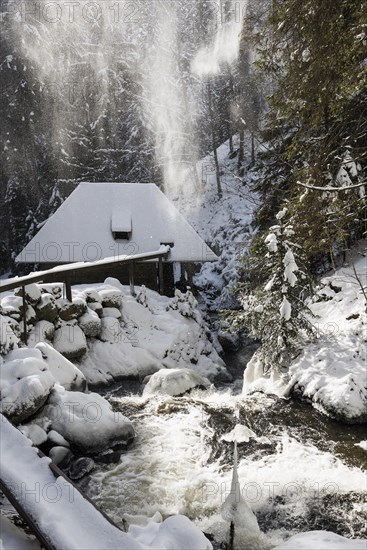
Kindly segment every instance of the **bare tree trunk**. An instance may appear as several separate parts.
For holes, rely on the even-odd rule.
[[[231,112],[231,108],[229,107],[227,126],[227,131],[229,138],[229,145],[230,153],[232,154],[234,150],[233,141],[232,119]],[[234,82],[232,73],[230,69],[230,67],[228,71],[229,83],[229,96],[233,98],[234,92]]]
[[[239,131],[239,143],[238,162],[238,170],[241,171],[243,162],[244,160],[244,130],[243,123],[241,123],[241,127]]]
[[[212,94],[210,80],[208,83],[208,104],[210,120],[211,131],[212,139],[212,145],[215,165],[217,188],[218,196],[222,198],[222,189],[220,175],[220,169],[217,151],[216,135],[215,128],[215,124],[213,107],[212,100]]]
[[[228,120],[228,130],[227,130],[229,138],[229,147],[230,153],[233,153],[234,148],[233,147],[233,138],[231,128],[230,122]]]

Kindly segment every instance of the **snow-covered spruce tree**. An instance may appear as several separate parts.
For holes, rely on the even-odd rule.
[[[291,224],[286,222],[287,208],[283,208],[277,215],[278,224],[271,227],[266,235],[261,237],[258,245],[254,249],[248,261],[249,281],[238,286],[238,296],[243,309],[229,314],[232,324],[232,329],[237,330],[247,329],[254,338],[261,341],[261,347],[257,354],[257,359],[261,362],[263,374],[286,372],[291,360],[299,353],[306,338],[312,336],[313,328],[310,319],[313,315],[305,301],[311,290],[311,284],[303,265],[301,248],[295,241],[295,233]]]

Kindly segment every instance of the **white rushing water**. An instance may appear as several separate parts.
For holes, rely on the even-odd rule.
[[[229,526],[220,517],[220,509],[231,488],[232,466],[231,462],[232,444],[221,441],[210,417],[218,413],[220,425],[228,423],[228,432],[238,421],[237,417],[242,397],[235,397],[229,392],[198,392],[188,398],[151,398],[143,409],[139,410],[145,399],[139,397],[114,398],[115,404],[130,408],[129,416],[134,420],[137,438],[130,450],[122,455],[118,465],[104,468],[93,475],[90,487],[94,500],[121,526],[124,514],[151,516],[158,510],[163,516],[179,513],[187,515],[205,532],[213,534],[218,540],[226,540]],[[359,469],[348,466],[330,452],[322,452],[312,445],[302,443],[284,430],[275,431],[266,439],[254,429],[257,439],[255,446],[250,442],[239,445],[239,477],[243,496],[254,512],[263,518],[269,516],[268,524],[263,520],[260,526],[265,533],[250,535],[243,531],[237,532],[237,544],[250,550],[271,548],[299,529],[298,521],[303,521],[309,511],[310,502],[320,502],[321,497],[362,492],[365,484],[365,473]],[[254,415],[261,415],[273,406],[274,399],[264,397],[252,400],[250,407]],[[339,509],[340,521],[354,522],[353,510],[346,513]],[[295,524],[282,529],[278,528],[284,519]],[[348,521],[343,515],[349,515]]]

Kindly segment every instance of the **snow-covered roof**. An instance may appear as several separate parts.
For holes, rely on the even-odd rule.
[[[198,262],[215,261],[217,257],[196,232],[155,184],[115,183],[81,183],[45,224],[17,257],[16,263],[63,263],[85,261],[93,262],[108,257],[130,254],[140,254],[158,250],[162,244],[170,244],[171,250],[167,261],[177,261]],[[121,233],[129,233],[128,238],[121,238]]]

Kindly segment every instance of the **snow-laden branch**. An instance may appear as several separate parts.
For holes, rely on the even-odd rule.
[[[367,181],[352,185],[348,186],[336,187],[324,186],[326,187],[319,186],[315,186],[298,181],[297,184],[308,189],[314,190],[327,191],[333,192],[344,191],[353,189],[360,188],[367,185]]]

